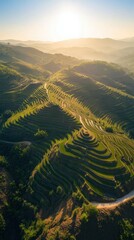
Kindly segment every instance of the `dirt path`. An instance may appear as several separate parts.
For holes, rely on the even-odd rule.
[[[79,120],[82,125],[85,129],[87,129],[84,123],[83,122],[82,118],[79,114],[79,119],[81,120]]]
[[[44,87],[46,91],[46,92],[48,96],[48,93],[47,84],[45,83]]]
[[[101,203],[93,202],[91,203],[99,209],[108,209],[115,208],[121,204],[133,199],[134,197],[134,190],[131,191],[131,192],[122,197],[117,199],[115,202],[109,203]]]

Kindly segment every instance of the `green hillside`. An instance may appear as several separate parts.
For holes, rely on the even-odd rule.
[[[59,70],[63,68],[63,67],[67,67],[72,66],[80,62],[80,61],[75,58],[65,56],[61,54],[53,54],[44,53],[36,49],[29,47],[14,46],[10,45],[0,44],[0,60],[2,63],[6,63],[6,65],[11,66],[16,69],[23,73],[27,74],[31,73],[32,75],[36,75],[36,78],[38,75],[42,75],[48,71],[46,70],[54,71]],[[56,68],[55,70],[55,66],[58,66],[58,69]],[[48,65],[49,63],[49,67],[48,69]]]
[[[32,48],[1,45],[0,53],[0,165],[1,179],[5,179],[1,187],[0,197],[1,221],[1,233],[2,239],[38,240],[67,239],[76,239],[81,227],[89,216],[97,217],[98,211],[91,203],[96,202],[110,203],[130,192],[133,188],[134,178],[134,127],[133,103],[134,99],[134,77],[117,65],[99,61],[82,63],[76,59],[60,55],[45,54]]]
[[[58,86],[64,91],[71,94],[75,97],[85,105],[101,120],[107,121],[107,123],[112,124],[119,128],[121,128],[127,132],[133,137],[134,135],[134,128],[133,130],[134,122],[133,114],[134,98],[133,94],[134,84],[134,78],[126,73],[126,72],[117,66],[108,64],[104,62],[93,62],[89,63],[85,63],[81,65],[75,67],[70,71],[65,71],[54,75],[53,78],[54,83]]]

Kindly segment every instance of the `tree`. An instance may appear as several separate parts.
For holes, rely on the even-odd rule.
[[[120,240],[133,240],[134,238],[134,228],[132,222],[131,224],[131,220],[125,219],[124,219],[120,222],[121,230]]]
[[[61,194],[63,193],[63,188],[60,186],[58,186],[56,190],[56,193],[60,195]]]
[[[38,129],[36,133],[34,135],[37,139],[41,139],[47,137],[48,135],[46,131]]]

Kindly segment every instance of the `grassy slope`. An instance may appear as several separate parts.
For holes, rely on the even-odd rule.
[[[5,63],[9,66],[11,66],[19,71],[24,74],[30,74],[37,77],[39,74],[43,77],[49,75],[49,72],[57,71],[58,66],[58,70],[64,68],[62,67],[67,67],[72,66],[80,62],[75,58],[68,57],[61,54],[52,54],[44,53],[36,49],[28,47],[24,47],[8,45],[4,45],[0,44],[0,61]]]
[[[133,94],[134,84],[134,80],[132,76],[127,74],[124,70],[115,65],[110,65],[106,63],[100,62],[95,62],[93,63],[86,63],[76,67],[71,71],[64,71],[63,73],[59,73],[59,76],[56,74],[53,78],[56,83],[56,85],[61,87],[64,91],[68,92],[76,97],[85,105],[90,108],[90,109],[96,116],[109,121],[117,124],[125,130],[129,132],[132,137],[134,136],[133,129],[134,124],[133,111],[133,103],[134,99]]]
[[[128,131],[132,130],[131,125],[133,122],[131,106],[133,99],[133,79],[122,70],[113,65],[97,62],[83,65],[51,75],[50,79],[43,85],[38,78],[38,83],[35,83],[35,78],[27,76],[23,73],[18,72],[2,64],[0,73],[1,79],[0,81],[2,94],[1,101],[1,125],[0,139],[6,141],[14,142],[21,141],[27,141],[20,144],[7,143],[1,142],[0,153],[6,155],[8,162],[8,170],[13,180],[11,189],[12,193],[9,199],[9,208],[12,207],[13,220],[14,218],[16,223],[16,233],[10,234],[18,234],[19,225],[23,222],[27,230],[27,221],[31,224],[39,220],[37,214],[40,210],[40,215],[44,220],[44,217],[54,213],[58,215],[58,208],[64,205],[68,204],[69,198],[73,205],[70,209],[71,214],[76,207],[88,202],[93,199],[110,200],[125,193],[132,187],[133,173],[133,164],[132,160],[133,152],[133,140],[131,140],[124,134],[124,130]],[[11,46],[7,46],[9,52],[10,48],[10,57],[20,56],[21,60],[28,62],[37,52],[31,49],[26,53],[22,49],[17,47],[14,54]],[[38,130],[44,131],[48,134],[42,137],[37,137]],[[114,133],[109,133],[105,131],[107,126],[112,126]],[[122,119],[118,111],[118,104],[123,114]],[[48,232],[43,229],[45,235],[51,232],[51,223]],[[31,213],[32,209],[37,207],[35,214]],[[18,205],[20,214],[18,214],[15,210]],[[73,225],[73,215],[70,216],[71,223]],[[41,61],[40,56],[38,62],[40,67]],[[10,59],[12,67],[14,59]],[[27,220],[27,211],[30,212]],[[7,232],[10,226],[7,223]],[[26,231],[23,236],[22,239],[26,236]],[[129,81],[129,85],[125,84]],[[123,155],[125,159],[122,160]]]
[[[0,103],[1,101],[0,108],[0,114],[2,114],[7,110],[15,111],[20,105],[24,100],[27,97],[35,90],[40,84],[41,83],[33,83],[35,82],[30,79],[31,78],[25,77],[18,72],[14,70],[11,68],[4,66],[6,65],[1,64],[0,67]]]

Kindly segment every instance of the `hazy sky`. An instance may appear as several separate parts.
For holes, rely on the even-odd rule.
[[[9,39],[36,40],[55,41],[64,39],[69,38],[92,37],[104,37],[121,38],[134,36],[134,0],[65,0],[0,0],[0,39]]]

